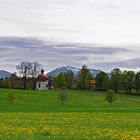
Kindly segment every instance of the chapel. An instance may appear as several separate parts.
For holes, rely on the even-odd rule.
[[[48,89],[48,85],[49,81],[48,77],[45,73],[44,75],[44,71],[42,68],[41,72],[42,73],[38,75],[36,85],[36,90],[47,90]]]

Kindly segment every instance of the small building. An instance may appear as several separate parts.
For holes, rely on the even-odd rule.
[[[95,88],[96,84],[96,80],[94,79],[92,79],[88,81],[88,84],[90,84],[90,86],[93,90]]]
[[[49,80],[47,75],[43,73],[45,72],[44,71],[42,68],[41,72],[42,73],[38,75],[36,85],[36,90],[47,90],[48,88],[48,84]]]

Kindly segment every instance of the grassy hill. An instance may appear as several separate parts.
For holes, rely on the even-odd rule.
[[[67,90],[68,98],[61,107],[58,95],[61,91],[60,90],[50,91],[15,90],[9,89],[0,89],[0,139],[5,140],[68,140],[85,140],[83,139],[92,140],[140,140],[140,96],[116,94],[117,98],[112,107],[105,101],[105,92],[85,91]],[[16,98],[12,105],[10,103],[7,99],[9,93],[14,93]]]
[[[105,92],[89,91],[69,90],[66,91],[68,95],[68,99],[65,101],[63,106],[60,105],[60,101],[58,97],[58,95],[61,91],[62,90],[49,91],[51,90],[45,91],[24,90],[4,89],[0,89],[0,111],[3,112],[72,112],[122,112],[140,112],[140,96],[136,96],[120,94],[116,94],[117,98],[118,99],[114,102],[112,108],[105,100]],[[16,98],[11,106],[10,102],[7,100],[9,93],[14,93]]]

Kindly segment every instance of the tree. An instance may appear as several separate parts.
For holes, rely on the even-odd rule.
[[[127,91],[130,95],[132,90],[132,89],[134,86],[135,72],[133,71],[128,71],[127,74]]]
[[[108,76],[105,72],[101,71],[96,75],[96,79],[95,77],[96,81],[96,89],[99,90],[106,90],[104,91],[108,90],[109,86],[109,80]]]
[[[16,74],[16,72],[15,72],[13,73],[12,73],[10,77],[11,83],[11,87],[14,88],[16,87],[16,82],[18,78]]]
[[[62,72],[55,78],[54,79],[55,83],[58,88],[67,88],[67,83],[65,77],[65,73],[62,73]]]
[[[83,89],[91,88],[90,87],[90,80],[94,79],[93,78],[92,75],[86,65],[83,65],[81,71],[80,69],[79,80],[80,88]]]
[[[11,88],[11,80],[7,78],[8,79],[3,80],[3,84],[4,88]]]
[[[62,89],[60,93],[59,94],[59,98],[61,102],[61,104],[62,106],[64,102],[67,98],[67,93],[65,89]]]
[[[4,86],[4,79],[2,78],[0,78],[0,88],[3,88]]]
[[[33,63],[24,61],[22,62],[16,67],[17,71],[19,74],[20,75],[22,76],[23,80],[23,89],[26,89],[27,83],[27,76],[30,76],[32,71],[32,64]]]
[[[120,76],[120,80],[119,84],[120,86],[119,85],[120,90],[123,90],[127,92],[125,93],[128,93],[128,89],[127,76],[127,71],[126,71],[122,72],[122,74]]]
[[[140,90],[140,72],[137,72],[135,78],[135,88],[137,92]]]
[[[11,92],[8,96],[8,100],[9,100],[11,105],[12,105],[14,100],[15,100],[15,95],[12,93]]]
[[[39,62],[35,62],[31,63],[32,66],[31,73],[33,84],[33,88],[36,89],[36,79],[39,74],[40,70],[41,70],[41,66],[43,65],[39,64]]]
[[[118,68],[114,68],[111,72],[111,86],[113,90],[117,93],[119,89],[120,84],[120,80],[121,70]]]
[[[71,89],[74,83],[74,73],[71,71],[69,71],[65,73],[65,79],[67,83],[67,87],[70,89]]]
[[[116,98],[115,94],[113,90],[109,90],[106,94],[105,101],[109,102],[110,104],[111,107],[113,102],[114,101],[116,100]]]
[[[87,76],[87,87],[90,91],[91,87],[93,88],[93,84],[94,78],[90,72],[91,71],[88,71]]]

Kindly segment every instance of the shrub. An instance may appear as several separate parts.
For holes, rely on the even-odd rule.
[[[13,102],[16,98],[14,94],[15,93],[11,93],[9,94],[7,99],[8,99],[9,102],[10,100],[10,104],[13,104]]]
[[[116,98],[115,94],[113,90],[109,90],[106,94],[105,100],[110,103],[110,106],[112,106],[113,101],[117,100],[116,99]]]

